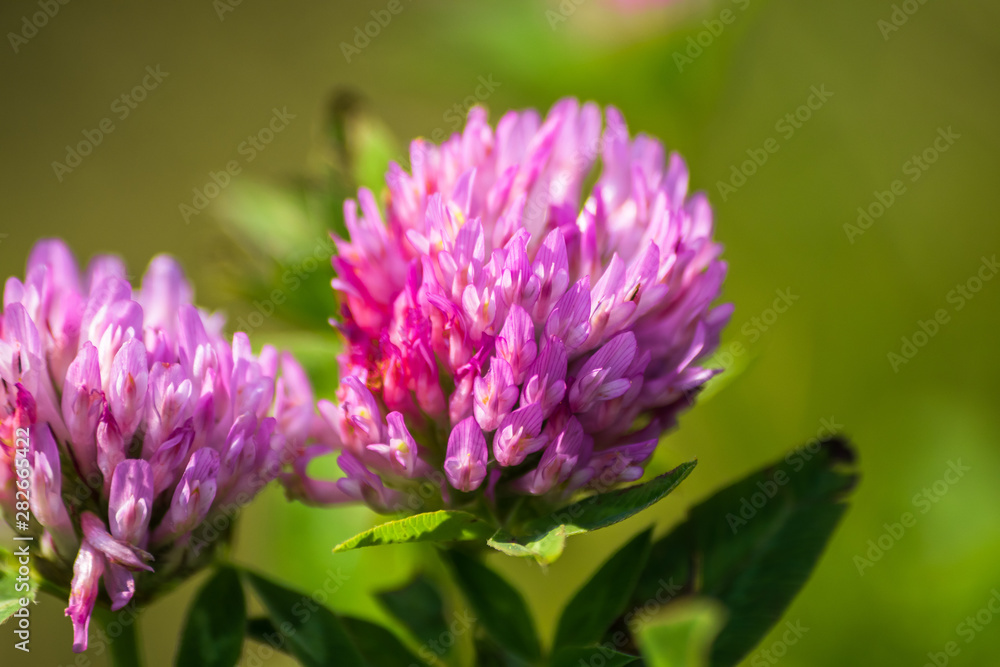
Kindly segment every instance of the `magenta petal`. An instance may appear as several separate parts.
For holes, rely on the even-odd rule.
[[[98,594],[98,585],[105,568],[105,562],[101,553],[88,542],[84,540],[75,560],[73,568],[74,575],[72,581],[69,603],[64,614],[70,617],[74,628],[73,650],[78,653],[86,651],[88,643],[88,632],[90,619]]]
[[[62,393],[62,417],[69,431],[71,447],[78,464],[85,471],[89,473],[97,470],[95,442],[95,432],[101,413],[104,400],[97,348],[89,342],[84,342],[77,356],[68,368]]]
[[[515,384],[520,384],[537,356],[537,346],[535,340],[535,328],[530,316],[520,305],[513,305],[510,310],[496,342],[497,353],[510,365]]]
[[[84,511],[81,516],[81,525],[85,538],[92,546],[103,554],[109,561],[121,564],[132,569],[154,571],[145,561],[152,561],[152,556],[138,547],[127,544],[113,537],[107,530],[103,522],[95,515],[88,511]]]
[[[117,464],[113,475],[109,499],[109,523],[112,535],[118,540],[137,546],[143,546],[146,540],[147,532],[153,508],[154,486],[153,472],[150,464],[143,460],[129,459]]]
[[[51,535],[60,555],[69,561],[76,549],[79,542],[62,496],[62,471],[58,447],[47,424],[39,424],[31,428],[31,448],[29,453],[30,475],[30,506],[35,517]]]
[[[114,562],[109,562],[103,574],[104,578],[105,589],[112,601],[111,610],[116,611],[127,605],[135,593],[135,580],[131,571],[127,568]]]
[[[488,455],[485,438],[481,429],[473,418],[467,418],[454,427],[449,437],[446,458],[444,465],[447,478],[454,488],[464,491],[473,491],[481,485],[486,475]]]
[[[506,414],[513,408],[518,396],[518,391],[510,365],[502,359],[495,357],[490,360],[490,369],[486,376],[475,379],[473,410],[477,422],[483,430],[489,432],[495,429]]]
[[[503,466],[512,466],[520,464],[530,454],[543,448],[548,438],[539,436],[542,429],[543,415],[540,403],[532,403],[527,406],[514,411],[505,417],[501,423],[494,437],[493,452],[498,463]]]
[[[141,341],[133,338],[129,340],[119,349],[112,364],[109,385],[108,402],[125,440],[131,440],[143,417],[148,379],[147,357],[145,347]]]
[[[191,456],[185,470],[175,488],[170,507],[162,525],[158,527],[154,537],[154,542],[158,542],[175,535],[183,533],[194,528],[202,522],[208,514],[217,494],[220,459],[218,453],[211,449],[204,448],[197,451]]]

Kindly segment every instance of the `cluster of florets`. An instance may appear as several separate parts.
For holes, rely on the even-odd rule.
[[[67,612],[74,624],[74,650],[86,649],[89,619],[98,596],[101,578],[112,610],[124,606],[145,586],[150,593],[170,578],[185,575],[205,561],[219,537],[228,534],[233,516],[301,450],[314,418],[313,397],[302,371],[291,358],[266,347],[255,357],[245,334],[235,334],[230,345],[221,335],[222,320],[198,310],[191,303],[192,291],[176,263],[164,255],[153,259],[139,289],[133,291],[121,261],[113,257],[95,257],[82,277],[72,255],[60,241],[41,241],[30,255],[25,279],[9,278],[5,285],[0,340],[0,509],[16,531],[37,537],[44,575],[72,588]]]
[[[382,512],[412,507],[406,496],[423,481],[440,484],[444,504],[463,504],[471,493],[562,496],[601,482],[602,486],[639,479],[661,436],[696,391],[716,372],[699,365],[714,349],[732,308],[713,306],[727,269],[712,238],[712,210],[703,194],[688,195],[688,171],[682,159],[648,136],[630,137],[620,112],[608,107],[604,132],[600,108],[570,99],[560,101],[543,121],[535,111],[507,113],[492,130],[482,109],[471,110],[465,130],[439,146],[418,139],[411,144],[409,173],[393,163],[387,176],[387,194],[380,202],[365,188],[343,208],[350,239],[337,239],[334,288],[342,299],[342,315],[336,323],[346,340],[338,402],[320,401],[320,410],[337,438],[333,445],[312,447],[299,463],[299,493],[315,501],[363,500]],[[309,459],[336,448],[346,478],[325,485],[304,475]]]

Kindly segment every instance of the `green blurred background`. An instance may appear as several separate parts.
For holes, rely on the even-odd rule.
[[[606,531],[573,539],[565,557],[547,570],[498,556],[495,563],[519,580],[547,636],[569,594],[613,548],[653,520],[663,533],[700,497],[815,436],[827,419],[858,443],[864,478],[840,530],[786,619],[809,630],[777,663],[788,666],[921,665],[950,640],[960,644],[952,665],[993,665],[1000,652],[1000,618],[966,640],[955,627],[984,606],[1000,582],[1000,484],[991,478],[1000,471],[997,332],[1000,280],[989,281],[960,309],[947,296],[1000,250],[996,208],[1000,48],[997,3],[967,0],[904,3],[916,12],[886,38],[878,22],[891,20],[892,2],[864,0],[824,3],[766,0],[683,3],[673,10],[618,16],[604,0],[584,0],[553,27],[554,1],[510,0],[470,3],[402,0],[403,10],[348,63],[341,46],[387,1],[242,3],[219,15],[223,0],[183,1],[162,5],[69,2],[27,41],[0,54],[4,96],[0,116],[5,223],[0,226],[3,275],[21,275],[27,251],[40,236],[63,236],[82,258],[108,251],[124,255],[136,276],[155,252],[171,252],[185,262],[203,304],[228,309],[231,323],[251,313],[238,267],[247,255],[245,244],[219,230],[217,205],[185,222],[178,208],[232,159],[243,164],[237,182],[285,183],[310,169],[332,90],[351,89],[399,140],[454,129],[452,106],[475,94],[481,76],[498,84],[484,101],[495,121],[508,108],[545,107],[568,94],[621,107],[633,131],[653,133],[688,159],[694,187],[709,191],[730,270],[724,296],[737,307],[724,341],[743,345],[732,366],[745,370],[723,389],[688,412],[656,458],[656,470],[697,455],[701,463],[688,482],[656,509]],[[285,504],[275,488],[251,507],[237,541],[236,559],[310,591],[340,572],[346,579],[331,599],[336,608],[381,619],[369,592],[402,582],[427,552],[417,548],[384,548],[333,556],[331,546],[374,521],[363,509],[318,510]],[[35,611],[33,652],[26,662],[7,628],[0,630],[0,664],[72,665],[70,625],[60,600],[43,596]],[[194,580],[146,611],[141,625],[150,665],[168,665]],[[275,316],[255,333],[255,342],[295,345],[321,382],[333,335],[322,326],[304,336]],[[59,182],[51,164],[108,116],[116,129]],[[894,370],[887,358],[943,307],[950,317],[908,363]],[[772,136],[781,148],[734,192],[720,193],[718,184]],[[918,521],[861,575],[855,561],[907,510]],[[898,178],[906,191],[853,242],[845,228]],[[296,116],[250,163],[239,144],[267,124],[275,106]],[[111,104],[158,65],[169,75],[124,119]],[[914,182],[904,163],[933,145],[940,127],[961,136]],[[914,498],[960,460],[970,470],[922,513]],[[814,85],[833,93],[792,135],[777,122],[806,102]],[[22,18],[40,10],[34,1],[4,2],[0,22],[5,33],[23,31]],[[799,298],[774,321],[767,312],[780,289]],[[308,276],[323,295],[331,272],[326,264]],[[312,251],[312,243],[282,250],[289,265]],[[689,62],[677,59],[700,34],[704,48]],[[758,652],[746,664],[775,664]]]

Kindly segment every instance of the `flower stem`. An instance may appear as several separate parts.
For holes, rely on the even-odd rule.
[[[107,609],[95,609],[95,614],[99,619],[107,638],[112,667],[142,667],[143,663],[141,656],[138,628],[138,618],[133,614],[127,614],[121,617]]]

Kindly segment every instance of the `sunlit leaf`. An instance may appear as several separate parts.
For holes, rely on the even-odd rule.
[[[424,513],[385,523],[365,531],[337,545],[333,550],[336,553],[369,546],[427,541],[440,542],[486,539],[496,530],[481,519],[472,514],[462,511],[441,510],[433,512]]]
[[[724,611],[718,603],[704,599],[693,598],[669,607],[655,618],[644,623],[636,635],[647,667],[707,667],[712,644],[724,621]]]

